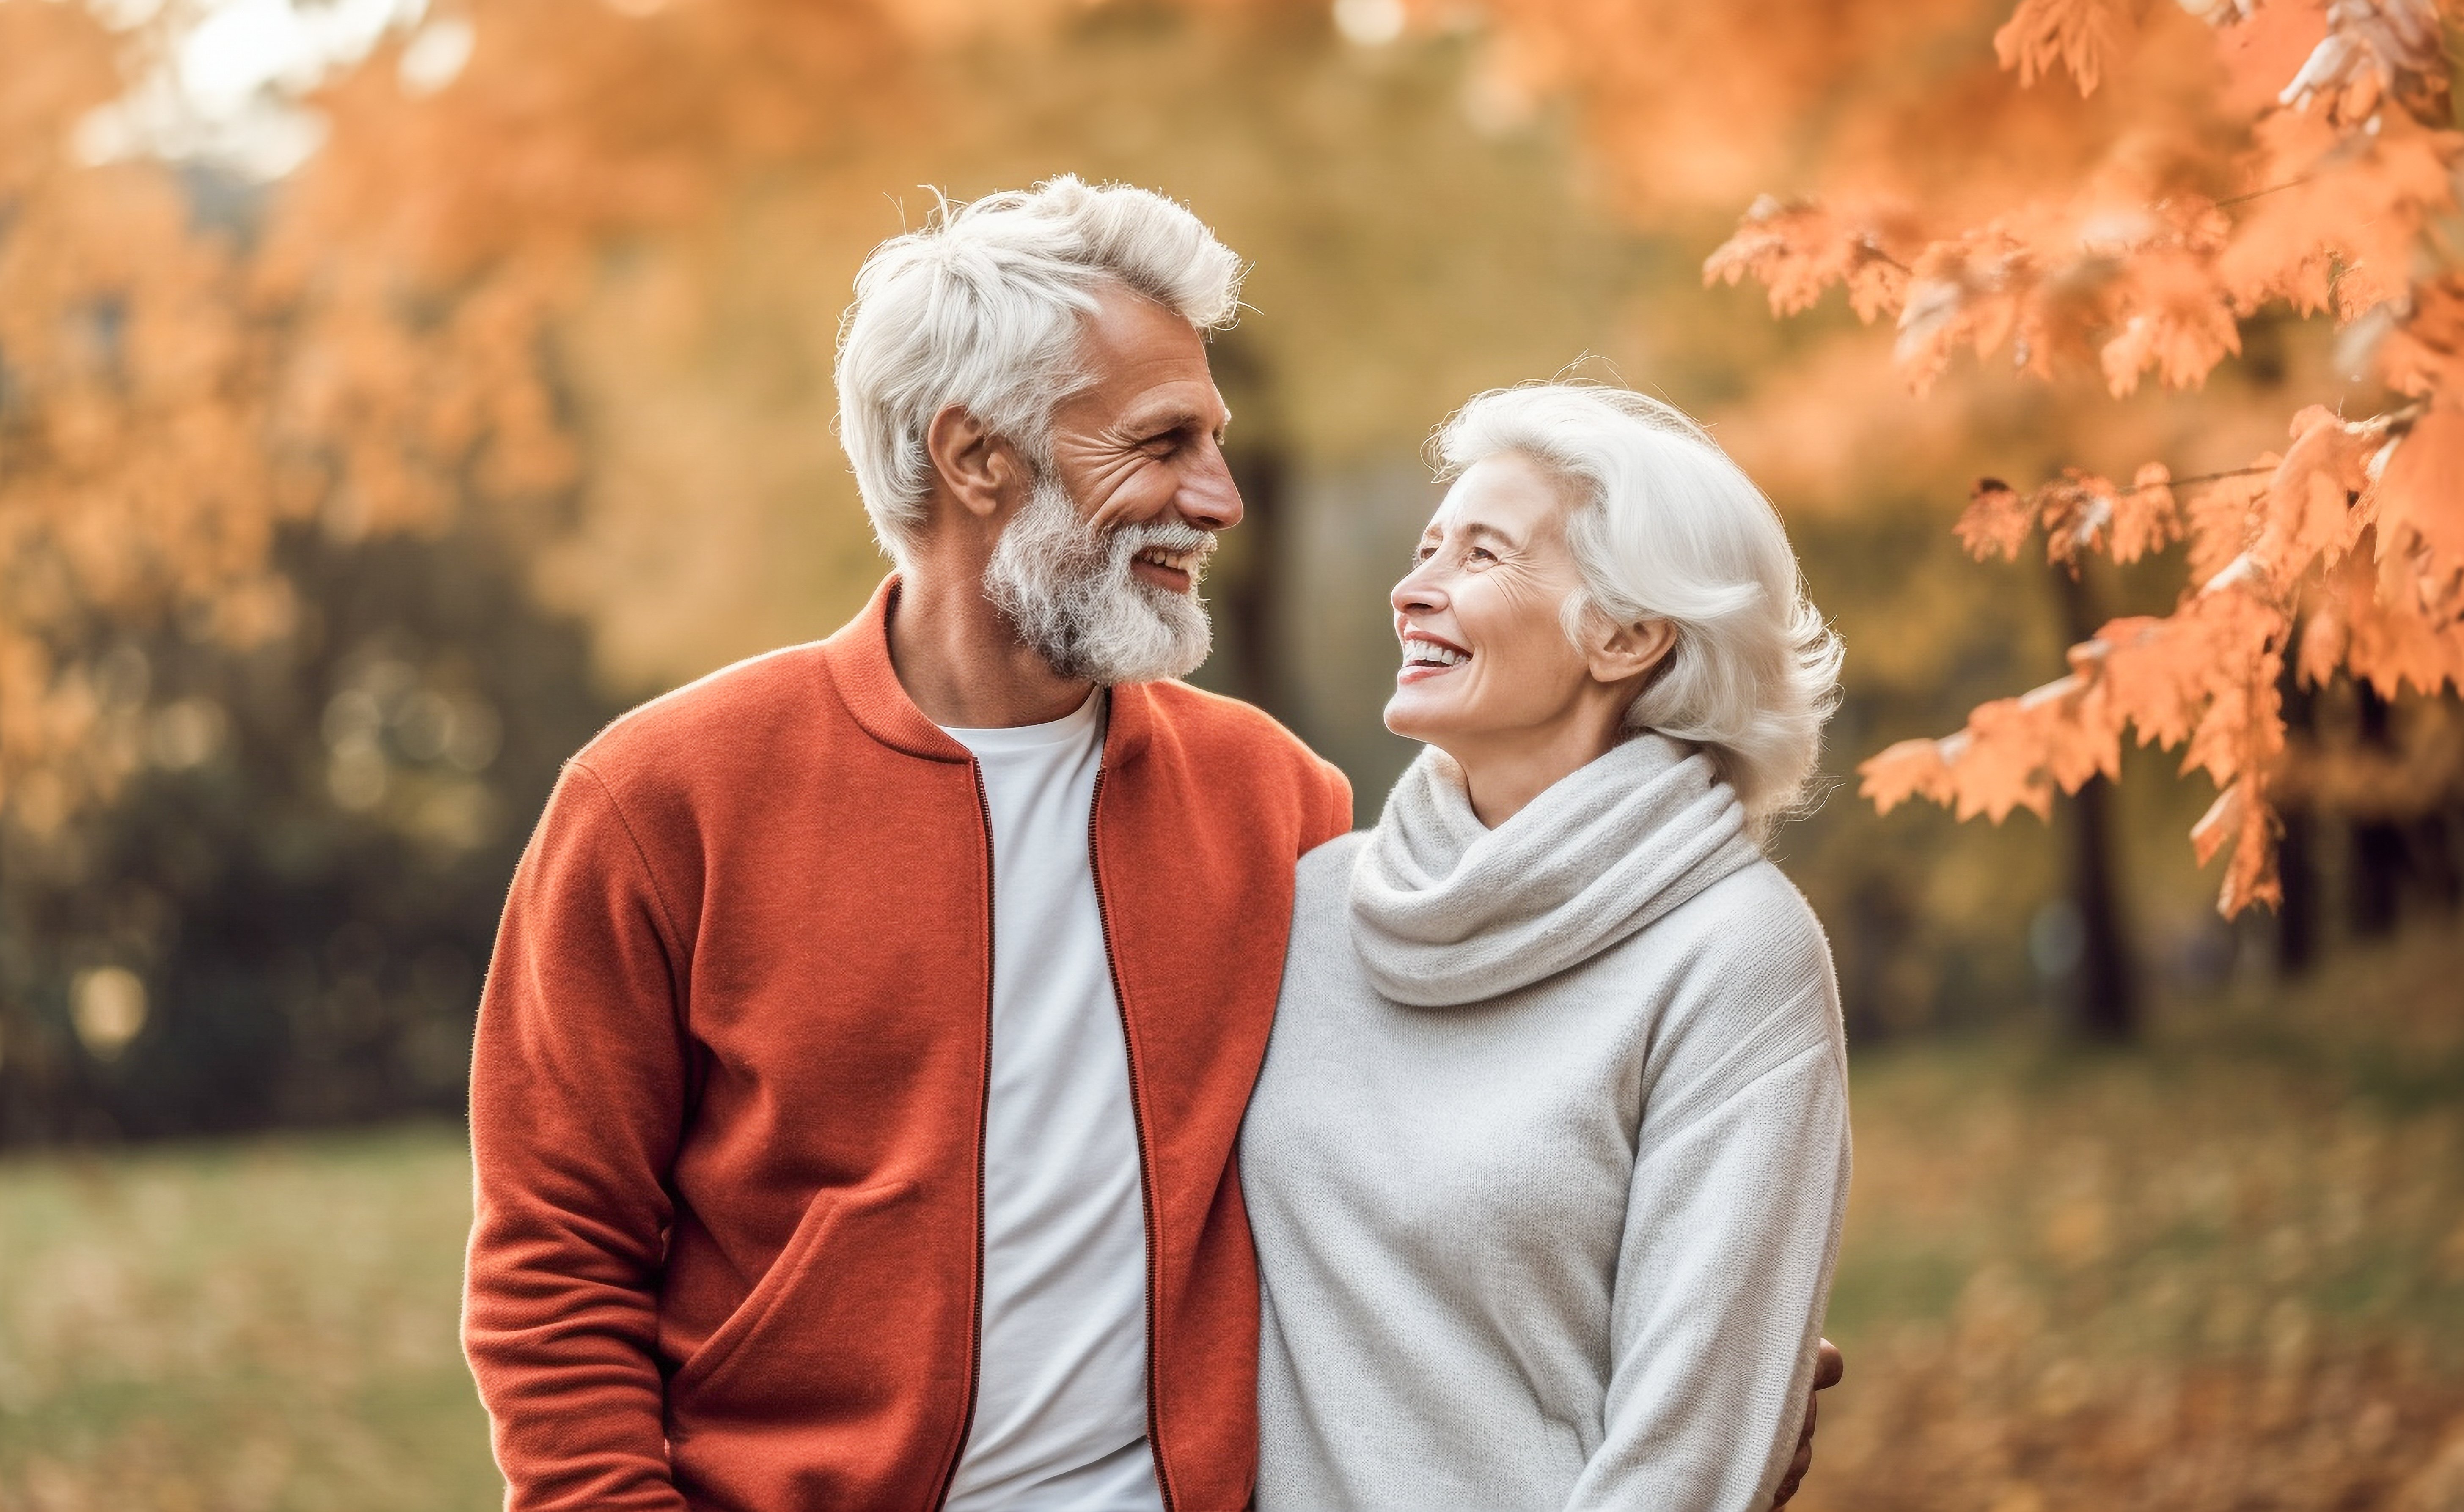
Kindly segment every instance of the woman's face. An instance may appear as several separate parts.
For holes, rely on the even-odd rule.
[[[1491,746],[1519,734],[1553,731],[1598,689],[1588,656],[1568,638],[1561,608],[1581,585],[1566,533],[1569,487],[1523,455],[1508,452],[1484,459],[1467,470],[1451,489],[1420,537],[1412,569],[1391,595],[1403,661],[1384,722],[1396,734],[1462,755],[1463,745]]]

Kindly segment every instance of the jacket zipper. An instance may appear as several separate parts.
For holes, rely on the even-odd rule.
[[[1090,800],[1089,822],[1089,856],[1107,966],[1122,1025],[1138,1156],[1146,1258],[1146,1364],[1150,1451],[1164,1512],[1174,1512],[1176,1501],[1166,1469],[1160,1435],[1156,1391],[1157,1263],[1154,1194],[1148,1152],[1148,1136],[1144,1122],[1142,1086],[1134,1052],[1131,1048],[1129,1016],[1114,950],[1096,836],[1096,821],[1108,770],[1099,764]]]
[[[986,907],[983,1070],[979,1097],[976,1164],[976,1223],[974,1281],[971,1299],[968,1386],[957,1442],[930,1504],[936,1510],[945,1506],[971,1435],[980,1381],[983,1278],[986,1233],[985,1164],[992,1072],[992,1044],[996,962],[995,934],[997,920],[992,814],[979,761],[969,758],[984,835],[984,877]]]

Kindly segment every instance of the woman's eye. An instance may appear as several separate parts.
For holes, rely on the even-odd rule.
[[[1466,554],[1467,559],[1474,560],[1496,561],[1496,558],[1487,548],[1478,547],[1473,547]]]

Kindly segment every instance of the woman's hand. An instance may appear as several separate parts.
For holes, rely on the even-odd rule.
[[[1797,1448],[1785,1476],[1776,1492],[1772,1505],[1775,1510],[1792,1500],[1812,1464],[1819,1391],[1837,1384],[1844,1375],[1844,1360],[1838,1348],[1826,1338],[1819,1341],[1816,1366]]]

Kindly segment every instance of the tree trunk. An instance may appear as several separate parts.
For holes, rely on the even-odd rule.
[[[1291,469],[1272,371],[1252,342],[1237,330],[1213,345],[1209,362],[1219,387],[1238,419],[1224,456],[1243,504],[1243,522],[1223,540],[1209,586],[1230,663],[1229,675],[1215,686],[1263,709],[1288,726],[1296,725],[1298,696],[1284,649],[1284,567]]]
[[[1270,443],[1242,448],[1227,458],[1243,503],[1242,569],[1219,589],[1239,668],[1237,695],[1290,725],[1294,716],[1288,673],[1281,651],[1282,598],[1279,589],[1288,469],[1281,449]]]
[[[2382,818],[2364,818],[2351,822],[2347,895],[2348,923],[2355,936],[2367,939],[2392,933],[2400,918],[2402,890],[2408,870],[2407,839],[2402,825]],[[2364,747],[2381,755],[2392,750],[2389,705],[2364,680],[2355,687],[2359,702],[2359,737]]]
[[[2276,912],[2276,964],[2279,976],[2297,976],[2306,974],[2318,960],[2319,941],[2320,887],[2318,875],[2316,822],[2306,806],[2287,806],[2280,811],[2281,826],[2277,861],[2281,898]]]
[[[2069,809],[2072,898],[2081,926],[2081,953],[2076,975],[2078,1026],[2088,1038],[2123,1042],[2137,1037],[2140,1018],[2137,985],[2122,916],[2111,811],[2112,786],[2101,777],[2095,777],[2073,797]]]
[[[2070,895],[2080,926],[2080,953],[2074,975],[2073,1011],[2078,1031],[2093,1040],[2119,1043],[2136,1038],[2141,1017],[2137,976],[2125,930],[2110,784],[2100,775],[2090,778],[2065,806]],[[2066,634],[2073,645],[2092,637],[2098,622],[2087,585],[2070,571],[2057,570],[2055,577]]]
[[[2275,913],[2276,947],[2275,963],[2279,976],[2296,976],[2308,973],[2318,956],[2321,894],[2316,821],[2306,800],[2298,797],[2279,805],[2281,832],[2277,855],[2281,897]],[[2312,735],[2317,726],[2313,693],[2295,677],[2293,648],[2288,646],[2278,690],[2288,735],[2297,741]]]

